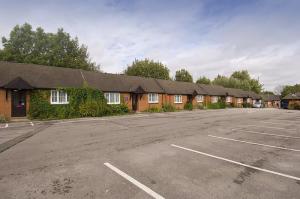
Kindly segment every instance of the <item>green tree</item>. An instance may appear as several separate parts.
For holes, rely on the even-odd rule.
[[[252,92],[260,93],[262,90],[263,85],[258,81],[260,80],[252,79],[251,78],[248,72],[249,71],[244,70],[242,71],[236,71],[229,77],[219,75],[214,79],[212,83],[216,85],[219,85],[230,88],[237,88],[245,90],[254,91]]]
[[[160,62],[156,62],[152,60],[147,59],[141,60],[137,60],[137,59],[131,64],[133,65],[128,66],[126,70],[124,72],[126,75],[135,76],[149,77],[153,78],[169,80],[170,79],[169,74],[169,69],[164,65]]]
[[[296,84],[292,86],[289,85],[285,86],[284,85],[282,92],[281,91],[281,96],[284,97],[289,94],[293,94],[299,92],[300,92],[300,84]]]
[[[43,29],[39,27],[35,30],[33,30],[31,24],[26,23],[21,26],[17,25],[13,29],[10,33],[9,38],[2,37],[2,43],[4,48],[0,52],[0,60],[5,61],[12,61],[22,63],[29,63],[53,66],[73,68],[77,68],[87,70],[97,70],[99,66],[92,62],[91,61],[85,45],[80,45],[77,37],[73,38],[67,33],[62,30],[64,29],[58,29],[57,33],[45,33]]]
[[[191,74],[185,69],[181,69],[177,71],[176,72],[175,77],[175,81],[188,82],[193,82],[193,79]]]
[[[200,76],[196,82],[198,84],[211,84],[211,80],[208,78],[204,76],[201,77]]]

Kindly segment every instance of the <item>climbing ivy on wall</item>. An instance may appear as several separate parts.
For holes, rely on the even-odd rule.
[[[69,118],[90,117],[98,117],[102,116],[111,115],[124,114],[129,112],[128,108],[125,104],[115,105],[108,105],[104,96],[102,92],[96,89],[94,89],[87,87],[82,88],[60,88],[68,93],[69,104],[60,104],[56,105],[50,104],[50,90],[35,90],[31,92],[30,101],[29,117],[33,119],[65,119]]]

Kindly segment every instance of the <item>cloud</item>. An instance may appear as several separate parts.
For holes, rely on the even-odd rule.
[[[292,0],[288,1],[279,0],[249,1],[245,2],[237,1],[217,1],[213,0],[201,1],[166,1],[147,1],[143,0],[129,1],[60,1],[56,0],[47,2],[31,1],[26,2],[14,0],[3,3],[0,9],[0,35],[8,35],[13,26],[27,22],[35,27],[40,26],[47,31],[55,32],[58,27],[62,27],[73,36],[79,36],[79,41],[87,45],[92,59],[101,64],[103,71],[116,73],[121,72],[136,58],[142,59],[146,57],[161,61],[166,64],[174,74],[176,70],[183,67],[192,72],[194,79],[203,75],[213,78],[218,74],[229,75],[235,70],[247,69],[251,72],[252,76],[261,80],[267,89],[272,89],[279,84],[292,84],[299,83],[300,68],[298,64],[300,60],[300,26],[298,22],[300,3]]]

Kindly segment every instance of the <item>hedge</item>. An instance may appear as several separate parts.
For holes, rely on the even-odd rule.
[[[69,104],[62,105],[64,104],[54,105],[50,104],[50,90],[36,90],[31,93],[30,98],[30,102],[29,117],[32,119],[63,119],[85,117],[97,117],[109,115],[123,114],[129,112],[127,106],[123,104],[119,105],[108,105],[104,96],[102,92],[98,90],[86,87],[87,88],[64,88],[60,89],[68,93]]]

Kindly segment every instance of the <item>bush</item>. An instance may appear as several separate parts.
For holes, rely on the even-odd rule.
[[[206,107],[202,104],[197,104],[196,108],[201,109],[205,109]]]
[[[184,107],[185,110],[191,110],[189,111],[193,110],[193,104],[189,102],[185,104]]]
[[[101,116],[110,115],[123,114],[128,112],[127,106],[122,104],[120,105],[107,105],[106,99],[101,91],[87,87],[83,88],[74,88],[62,89],[68,93],[69,100],[69,104],[63,105],[51,105],[49,101],[50,95],[50,91],[46,90],[36,90],[31,93],[30,100],[30,105],[29,114],[30,118],[35,119],[63,119],[85,117],[97,117]]]
[[[176,109],[174,106],[168,103],[164,104],[163,103],[162,110],[164,112],[174,112]]]
[[[151,107],[147,109],[147,112],[155,113],[162,112],[160,111],[162,110],[157,107]]]
[[[7,122],[5,117],[3,117],[5,116],[0,114],[0,123],[4,123]]]
[[[234,106],[235,108],[234,103],[226,103],[226,108],[234,108]]]
[[[243,108],[251,108],[252,107],[250,103],[248,103],[244,102],[243,104]]]
[[[121,105],[111,105],[109,106],[110,110],[107,110],[108,112],[111,111],[111,113],[115,115],[116,114],[125,114],[129,112],[129,111],[128,107],[124,104],[119,104]]]
[[[214,103],[208,104],[207,108],[210,109],[225,109],[226,107],[226,106],[225,102],[216,102],[218,103]]]

